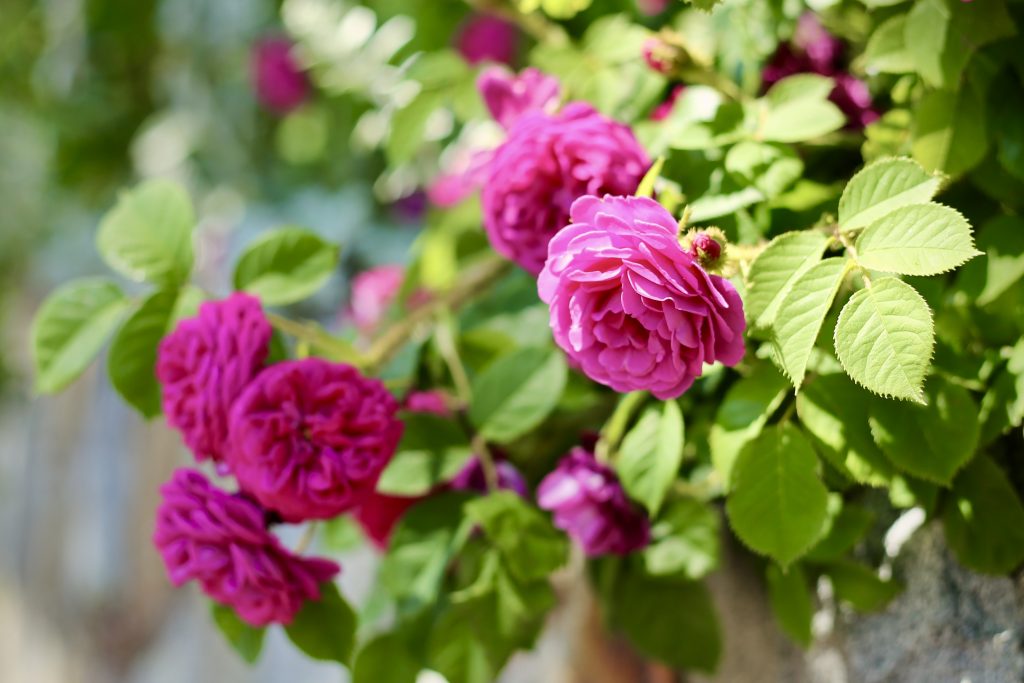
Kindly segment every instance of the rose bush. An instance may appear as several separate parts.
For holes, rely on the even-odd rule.
[[[78,280],[56,291],[41,308],[31,334],[40,391],[58,390],[80,374],[112,334],[108,364],[113,385],[146,417],[161,412],[192,452],[238,482],[235,495],[215,488],[198,472],[178,472],[165,487],[154,539],[174,584],[192,580],[253,627],[280,622],[300,650],[350,666],[357,683],[382,672],[438,672],[452,683],[492,682],[515,651],[531,647],[559,598],[551,579],[587,583],[607,625],[643,656],[679,670],[713,671],[723,653],[743,645],[721,630],[704,579],[722,559],[722,537],[755,556],[783,631],[808,645],[816,586],[831,584],[830,601],[859,609],[879,609],[900,592],[877,538],[896,518],[943,526],[951,553],[972,571],[1008,575],[1024,563],[1019,453],[1024,449],[1022,188],[1021,71],[1013,52],[1024,13],[1019,2],[941,0],[767,4],[753,0],[617,3],[599,0],[498,3],[495,16],[453,15],[442,36],[404,31],[406,18],[437,27],[428,10],[367,1],[356,7],[316,0],[285,0],[281,20],[293,47],[258,58],[253,98],[271,109],[284,160],[326,183],[342,157],[355,157],[381,205],[367,224],[401,209],[407,198],[430,198],[403,265],[381,267],[386,239],[365,235],[371,254],[345,255],[319,232],[293,227],[268,230],[240,252],[231,274],[231,294],[217,301],[197,286],[195,237],[212,231],[182,187],[150,179],[124,194],[99,225],[98,250],[115,274],[151,287],[128,295],[111,279]],[[380,552],[378,589],[358,620],[331,582],[337,566],[285,548],[273,534],[280,523],[302,524],[314,544],[356,529]],[[341,27],[370,26],[363,45],[337,48]],[[334,124],[353,142],[334,155]],[[267,94],[286,65],[285,93]],[[201,211],[218,204],[196,189]]]

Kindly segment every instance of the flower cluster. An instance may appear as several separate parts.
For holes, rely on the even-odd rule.
[[[548,241],[568,222],[570,205],[579,197],[589,194],[632,194],[651,164],[650,159],[628,126],[610,119],[585,102],[571,102],[555,112],[559,94],[558,82],[538,71],[527,68],[519,77],[500,70],[484,71],[477,84],[492,115],[508,131],[505,141],[491,154],[473,154],[459,173],[442,176],[430,192],[431,197],[450,204],[481,184],[484,228],[494,249],[535,276],[540,272],[546,259]]]
[[[294,45],[288,40],[281,38],[266,38],[256,43],[253,48],[251,58],[251,77],[254,90],[261,104],[268,109],[278,114],[286,114],[303,104],[310,96],[311,87],[308,78],[295,59],[293,53]]]
[[[702,371],[704,362],[734,365],[743,357],[745,320],[740,296],[728,280],[704,271],[694,253],[684,250],[678,240],[678,224],[667,210],[651,199],[634,197],[588,196],[578,199],[571,208],[572,223],[559,232],[549,244],[549,257],[538,280],[539,297],[550,306],[550,324],[556,342],[589,378],[623,392],[646,390],[662,399],[674,398],[686,391]]]
[[[267,529],[268,520],[302,521],[332,517],[357,506],[374,490],[377,479],[394,452],[402,431],[397,402],[379,381],[364,377],[353,367],[312,357],[265,366],[272,331],[256,298],[237,293],[221,301],[204,303],[196,317],[181,321],[159,346],[157,367],[168,424],[178,429],[198,460],[214,459],[222,473],[234,473],[241,490],[235,496],[214,488],[197,472],[182,469],[164,489],[154,538],[175,585],[194,578],[214,600],[234,607],[242,619],[256,625],[272,622],[288,623],[304,601],[319,596],[318,584],[336,574],[339,568],[331,562],[298,558],[284,549]]]
[[[650,524],[645,514],[630,501],[613,470],[596,459],[592,453],[581,448],[574,448],[541,483],[538,489],[537,499],[540,507],[553,512],[555,525],[566,532],[581,545],[586,555],[595,556],[609,554],[624,555],[644,547],[650,542]]]
[[[878,112],[873,108],[871,95],[866,83],[852,75],[846,69],[844,42],[828,32],[813,13],[806,13],[799,18],[791,43],[781,45],[763,70],[762,81],[766,89],[783,78],[800,73],[814,73],[834,78],[835,84],[829,98],[847,117],[848,126],[852,128],[862,128],[878,118]]]

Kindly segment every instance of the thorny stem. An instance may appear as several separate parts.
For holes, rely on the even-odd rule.
[[[434,330],[434,337],[438,350],[449,370],[460,402],[465,406],[470,405],[472,393],[467,372],[459,354],[452,331],[452,324],[450,311],[445,310],[440,312],[438,323]]]
[[[267,311],[265,315],[271,325],[280,331],[308,345],[319,347],[339,358],[350,360],[356,355],[353,349],[347,344],[333,337],[317,325],[312,323],[306,323],[292,320],[276,313]]]
[[[499,256],[493,255],[483,260],[474,268],[470,270],[459,284],[420,307],[415,309],[384,332],[374,343],[366,354],[366,370],[372,374],[380,370],[423,325],[431,320],[441,311],[455,311],[483,291],[509,271],[511,264]]]

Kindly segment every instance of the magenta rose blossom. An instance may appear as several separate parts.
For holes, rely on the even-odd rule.
[[[481,460],[478,456],[473,456],[451,481],[451,487],[456,490],[471,491],[482,493],[487,493],[487,480]],[[502,460],[495,463],[495,470],[498,489],[509,490],[524,498],[529,497],[528,488],[525,480],[522,475],[514,465],[507,461]]]
[[[169,425],[180,431],[186,444],[198,460],[210,459],[219,462],[224,458],[228,429],[228,415],[234,400],[261,369],[268,354],[272,329],[264,315],[258,299],[244,293],[235,293],[223,300],[203,303],[196,317],[183,320],[160,342],[155,372],[162,389],[162,407]]]
[[[402,423],[395,417],[399,404],[379,381],[365,377],[353,367],[316,358],[278,363],[261,372],[236,401],[230,416],[230,447],[228,461],[243,490],[290,522],[331,518],[362,503],[362,498],[374,490],[379,475],[392,457],[402,433]]]
[[[574,101],[554,116],[535,112],[522,116],[511,128],[508,139],[498,148],[491,162],[482,195],[484,225],[495,250],[536,276],[543,268],[549,240],[568,222],[570,205],[579,197],[590,194],[632,194],[650,165],[650,160],[628,126],[609,119],[585,103]]]
[[[197,580],[203,591],[217,602],[234,608],[241,619],[255,627],[272,623],[290,624],[305,600],[317,600],[320,596],[320,584],[330,579],[340,571],[338,565],[325,559],[298,557],[286,549],[266,528],[263,510],[256,504],[238,495],[231,495],[212,486],[200,472],[180,468],[161,489],[163,501],[158,508],[153,540],[163,559],[171,582],[178,587],[190,580]]]
[[[292,52],[294,46],[290,41],[280,38],[269,38],[258,41],[253,48],[251,59],[251,76],[254,88],[259,100],[266,108],[281,114],[286,114],[305,102],[310,92],[310,85],[307,77],[294,58]]]
[[[472,64],[488,61],[511,64],[515,57],[518,49],[519,35],[517,27],[504,19],[491,15],[482,14],[471,17],[459,32],[457,40],[457,49],[466,61]]]
[[[559,232],[549,245],[549,258],[538,280],[539,297],[550,306],[550,323],[555,341],[587,376],[620,392],[647,390],[660,399],[672,399],[684,393],[701,373],[704,363],[736,364],[743,356],[745,322],[741,299],[730,281],[702,270],[693,254],[683,249],[677,238],[678,224],[668,211],[650,198],[586,196],[574,202],[571,212],[572,223]]]
[[[644,547],[650,542],[650,526],[646,515],[629,500],[616,475],[611,468],[597,461],[591,453],[581,448],[575,448],[561,460],[557,468],[543,479],[538,489],[537,498],[539,506],[553,513],[555,526],[567,532],[583,549],[589,557],[610,554],[624,555]]]

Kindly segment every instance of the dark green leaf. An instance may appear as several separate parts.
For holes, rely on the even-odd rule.
[[[290,640],[301,650],[313,659],[333,661],[348,665],[352,654],[356,629],[356,615],[333,583],[325,583],[320,586],[321,595],[319,600],[306,602],[295,617],[292,623],[285,628]]]
[[[719,542],[720,524],[719,513],[707,504],[690,498],[679,498],[669,503],[658,520],[652,526],[652,543],[642,551],[645,571],[653,576],[677,576],[693,580],[701,578],[718,566],[720,557],[720,546]]]
[[[495,442],[507,443],[524,434],[539,424],[556,407],[566,383],[567,367],[562,352],[542,348],[526,348],[501,357],[486,368],[473,382],[473,401],[469,414],[470,419],[484,437]]]
[[[784,570],[772,562],[767,568],[767,579],[769,599],[773,611],[784,632],[804,647],[810,645],[812,636],[811,627],[813,612],[813,604],[806,578],[800,564],[795,564]]]
[[[424,495],[440,484],[448,481],[463,468],[472,455],[466,435],[452,419],[424,413],[406,413],[401,417],[405,427],[402,439],[394,456],[383,473],[377,485],[377,490],[383,494],[413,496]]]
[[[410,651],[405,641],[399,634],[386,633],[377,636],[365,644],[356,654],[352,672],[352,683],[415,683],[421,668],[419,661]]]
[[[830,578],[837,598],[850,604],[859,611],[874,611],[882,608],[901,592],[903,587],[898,581],[881,579],[872,568],[850,561],[845,561],[829,565],[826,569],[826,573]]]
[[[241,620],[230,607],[211,602],[211,613],[215,624],[235,651],[248,663],[254,663],[258,659],[262,649],[266,629],[262,627],[254,627]]]
[[[538,509],[511,491],[497,491],[467,503],[465,509],[468,518],[481,525],[488,539],[502,554],[505,563],[516,578],[526,581],[544,578],[566,563],[568,555],[568,543],[564,534],[554,528],[547,516]]]

